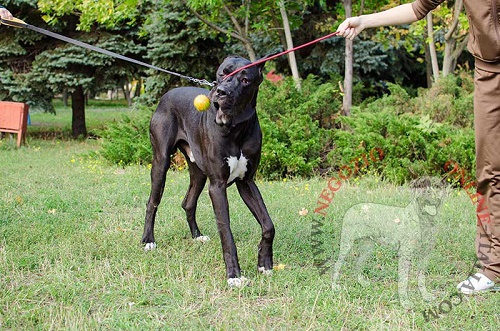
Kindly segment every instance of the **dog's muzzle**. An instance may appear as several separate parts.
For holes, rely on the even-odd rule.
[[[223,86],[216,86],[212,98],[214,107],[216,110],[216,120],[215,118],[216,124],[221,126],[226,125],[226,126],[231,124],[232,118],[231,114],[227,114],[232,112],[231,93],[226,90]]]

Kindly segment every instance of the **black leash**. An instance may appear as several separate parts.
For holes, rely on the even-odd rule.
[[[0,23],[5,25],[14,27],[19,28],[24,28],[49,36],[75,45],[113,57],[130,62],[173,75],[174,75],[200,85],[207,85],[213,88],[214,83],[210,82],[205,79],[198,79],[184,75],[158,67],[150,64],[127,57],[92,45],[55,33],[49,31],[26,23],[23,21],[15,18],[11,20],[0,18]]]

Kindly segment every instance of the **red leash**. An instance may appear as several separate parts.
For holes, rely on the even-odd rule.
[[[276,58],[289,53],[308,46],[321,41],[332,37],[338,35],[339,31],[338,33],[337,31],[330,34],[309,42],[295,47],[279,53],[271,56],[267,58],[263,58],[247,65],[237,69],[232,72],[224,77],[224,79],[233,75],[243,70],[253,66]]]

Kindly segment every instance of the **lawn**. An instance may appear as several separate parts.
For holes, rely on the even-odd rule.
[[[31,125],[29,128],[30,137],[34,139],[51,139],[55,138],[62,139],[68,139],[71,135],[71,119],[72,115],[71,108],[64,107],[60,101],[55,101],[56,114],[43,112],[30,112]],[[124,100],[90,100],[86,108],[86,123],[90,136],[98,134],[100,130],[106,127],[110,121],[121,119],[125,115],[132,117],[137,113],[133,107],[129,108]]]
[[[495,293],[464,297],[454,297],[456,284],[467,277],[475,260],[473,247],[475,227],[474,205],[463,190],[453,190],[443,197],[431,234],[436,236],[436,243],[430,254],[426,287],[436,298],[430,302],[423,301],[419,294],[414,269],[410,275],[409,295],[414,307],[410,309],[403,308],[398,295],[398,254],[395,247],[378,244],[361,271],[371,281],[366,287],[358,284],[355,259],[364,249],[355,246],[341,269],[340,289],[332,288],[331,268],[337,259],[344,216],[349,208],[359,203],[374,203],[381,206],[406,207],[414,197],[408,187],[397,187],[369,175],[343,181],[326,208],[324,218],[315,213],[321,193],[328,185],[328,178],[294,179],[258,183],[276,227],[274,255],[276,269],[271,276],[262,276],[256,271],[257,246],[260,236],[259,227],[237,194],[235,187],[229,188],[231,224],[244,274],[252,282],[242,290],[227,288],[220,243],[211,206],[206,189],[199,200],[198,219],[201,230],[213,239],[207,243],[193,242],[180,203],[189,183],[187,171],[170,172],[157,219],[156,236],[158,246],[155,251],[144,252],[140,244],[146,202],[149,192],[149,170],[147,166],[117,167],[99,157],[100,140],[71,141],[65,138],[68,125],[63,108],[57,115],[33,114],[31,120],[38,125],[28,128],[34,132],[43,132],[42,127],[52,127],[53,136],[40,134],[28,136],[28,144],[20,149],[0,147],[0,330],[498,330],[500,297]],[[104,125],[106,121],[118,118],[123,110],[94,109],[88,112],[89,129]],[[52,123],[44,119],[51,115]]]

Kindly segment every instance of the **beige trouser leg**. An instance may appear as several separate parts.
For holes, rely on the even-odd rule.
[[[477,190],[483,196],[478,200],[477,217],[477,230],[475,243],[477,256],[483,266],[482,272],[491,280],[496,281],[500,280],[500,73],[493,73],[477,69],[475,69],[475,78],[474,108],[475,116],[476,160],[477,167],[476,172],[478,185]]]

